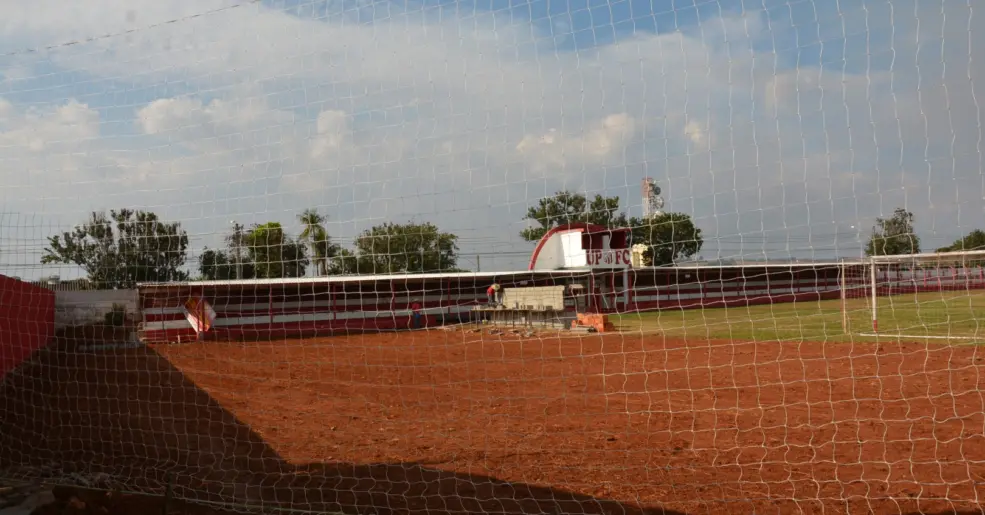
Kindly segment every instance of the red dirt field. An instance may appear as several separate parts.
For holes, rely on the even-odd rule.
[[[251,505],[265,509],[340,510],[351,513],[660,513],[903,513],[983,512],[976,501],[985,495],[985,348],[914,344],[744,343],[669,340],[658,336],[623,335],[522,338],[518,336],[433,331],[252,343],[203,343],[110,351],[85,351],[62,342],[18,371],[0,395],[0,466],[32,475],[31,465],[58,463],[73,471],[106,471],[136,490],[159,491],[169,471],[178,497]]]

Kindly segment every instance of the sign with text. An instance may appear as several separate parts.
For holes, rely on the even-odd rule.
[[[631,266],[631,253],[630,249],[592,249],[586,251],[586,259],[588,267],[611,268],[625,268]]]
[[[216,317],[214,310],[204,298],[198,296],[187,299],[184,305],[186,318],[190,323],[197,333],[207,332],[212,326]]]

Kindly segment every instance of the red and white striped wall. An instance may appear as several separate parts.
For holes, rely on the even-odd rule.
[[[841,286],[841,265],[835,264],[809,265],[712,267],[700,267],[665,269],[644,269],[630,272],[630,292],[629,309],[633,311],[666,309],[710,308],[793,302],[814,301],[839,298]]]
[[[342,332],[394,330],[411,327],[412,304],[419,303],[424,327],[438,325],[447,320],[468,319],[474,306],[487,303],[486,290],[494,281],[506,287],[567,284],[584,276],[584,272],[525,272],[516,274],[451,274],[329,278],[288,281],[255,281],[149,285],[138,288],[143,321],[140,330],[141,340],[149,342],[175,341],[195,338],[195,332],[185,317],[183,303],[192,295],[202,295],[216,311],[216,319],[207,337],[221,339],[247,339],[309,336]],[[575,307],[573,300],[567,307],[573,311]]]
[[[174,341],[196,337],[181,305],[192,295],[203,295],[218,315],[207,337],[221,339],[259,339],[296,337],[343,332],[394,330],[410,327],[412,304],[420,303],[425,327],[469,317],[473,307],[486,302],[486,288],[495,281],[505,287],[581,284],[581,289],[567,291],[566,309],[610,313],[667,309],[711,308],[839,299],[843,285],[841,270],[848,271],[844,281],[847,297],[870,297],[869,270],[863,265],[817,264],[807,265],[670,268],[603,271],[532,271],[506,273],[341,277],[281,281],[273,280],[146,285],[138,288],[143,319],[140,338],[150,342]],[[977,268],[958,271],[877,271],[877,296],[923,292],[985,288],[985,271]]]

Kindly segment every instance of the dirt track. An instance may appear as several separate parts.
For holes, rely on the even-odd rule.
[[[899,513],[977,508],[972,501],[985,493],[985,350],[967,346],[683,342],[630,335],[528,338],[439,332],[368,335],[263,343],[213,343],[85,353],[72,349],[43,354],[4,390],[0,413],[0,463],[19,464],[55,461],[88,470],[106,470],[145,490],[160,489],[166,468],[174,474],[178,496],[252,503],[261,507],[373,512],[613,513],[670,510],[692,513]]]

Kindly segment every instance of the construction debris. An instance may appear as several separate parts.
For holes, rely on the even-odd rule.
[[[575,333],[594,333],[598,332],[596,327],[590,326],[577,326],[573,325],[570,330],[570,332]]]
[[[578,313],[576,316],[576,320],[572,321],[571,328],[573,331],[577,328],[585,328],[585,327],[593,329],[591,332],[609,332],[614,331],[614,326],[609,320],[607,315],[594,313]]]

